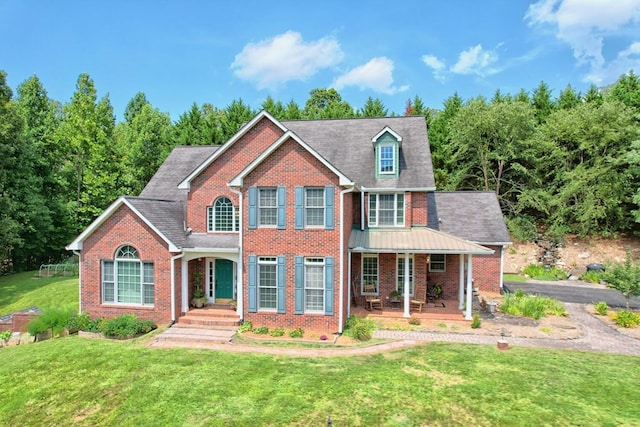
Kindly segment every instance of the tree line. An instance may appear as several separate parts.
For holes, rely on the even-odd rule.
[[[169,115],[154,108],[143,93],[137,93],[126,106],[122,122],[117,122],[108,95],[99,99],[93,80],[86,74],[79,75],[73,97],[64,104],[50,98],[36,75],[18,85],[15,96],[6,82],[6,73],[0,70],[0,263],[0,271],[31,269],[44,262],[55,262],[69,255],[63,248],[121,194],[138,194],[170,152],[176,145],[201,145],[222,144],[262,108],[280,120],[393,116],[379,99],[369,97],[361,109],[353,108],[335,89],[313,88],[303,108],[291,100],[286,104],[269,97],[255,110],[238,98],[224,108],[195,103],[173,123]],[[427,123],[438,190],[483,190],[496,192],[514,239],[527,239],[543,232],[556,237],[569,233],[587,236],[638,232],[640,221],[640,79],[631,71],[607,89],[590,88],[584,95],[567,86],[554,100],[551,89],[543,82],[530,93],[503,94],[498,90],[490,101],[482,97],[464,100],[455,93],[446,100],[441,110],[427,109],[419,95],[408,101],[402,115],[423,115]]]

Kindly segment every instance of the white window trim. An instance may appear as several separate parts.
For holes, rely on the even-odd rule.
[[[225,196],[223,196],[216,198],[212,206],[207,206],[207,232],[216,233],[235,233],[239,232],[239,213],[238,209],[229,198]],[[216,216],[215,205],[217,201],[222,198],[225,198],[232,203],[232,230],[216,230]]]
[[[277,312],[278,297],[277,294],[277,257],[273,256],[262,256],[258,257],[257,266],[257,284],[256,282],[257,290],[257,307],[258,311],[263,312]],[[265,266],[268,265],[273,265],[275,269],[276,279],[275,286],[271,287],[261,286],[260,275],[260,270],[261,266]],[[275,307],[271,308],[265,308],[260,306],[260,289],[275,289]]]
[[[381,175],[395,175],[396,171],[396,153],[397,149],[395,144],[391,143],[386,143],[378,145],[378,173]],[[384,171],[382,166],[383,160],[382,153],[383,149],[388,147],[392,148],[391,149],[391,154],[392,152],[391,161],[392,163],[390,171]]]
[[[379,258],[378,254],[363,254],[361,262],[361,279],[362,277],[360,288],[361,295],[379,295],[380,288],[379,287],[380,268],[379,267]],[[376,292],[371,294],[370,292],[366,293],[364,291],[365,278],[364,271],[364,258],[376,258],[376,280],[375,278]]]
[[[324,289],[326,270],[325,258],[319,257],[304,257],[304,313],[318,313],[323,314],[324,312],[325,300]],[[320,287],[308,287],[307,280],[307,267],[322,267],[322,277]],[[307,294],[308,290],[318,291],[319,289],[322,299],[322,309],[309,309],[307,306]]]
[[[325,228],[326,203],[325,188],[321,187],[304,187],[304,228]],[[322,206],[307,206],[307,190],[322,190]],[[314,225],[309,225],[307,221],[308,216],[307,209],[322,209],[322,224]]]
[[[136,248],[129,245],[122,245],[116,252],[116,256],[122,248],[129,246],[136,251],[136,255],[138,258],[126,258],[114,256],[114,259],[110,260],[101,260],[101,304],[108,305],[136,306],[151,307],[155,306],[155,266],[153,262],[146,262],[140,259],[138,255],[139,253]],[[125,262],[139,263],[140,267],[140,299],[138,303],[130,302],[118,302],[118,270],[119,264]],[[113,301],[105,301],[105,263],[111,263],[113,267],[113,280],[109,282],[113,284]],[[145,296],[144,293],[145,289],[145,285],[152,285],[154,289],[154,303],[144,303]],[[153,266],[153,282],[145,282],[145,265],[149,265],[149,264]]]
[[[401,269],[399,265],[400,264],[400,260],[404,260],[405,258],[404,254],[397,254],[396,259],[396,291],[400,291],[400,276],[401,270],[404,275],[404,265]],[[410,279],[412,279],[412,286],[410,286],[410,296],[415,296],[415,261],[414,256],[412,253],[409,257],[410,261]]]
[[[258,227],[267,228],[276,228],[278,221],[278,192],[277,187],[259,187],[257,193],[258,191],[257,200],[257,223]],[[275,192],[275,206],[262,206],[262,200],[261,195],[263,190],[269,190]],[[274,222],[273,224],[263,224],[261,220],[262,216],[262,209],[270,209],[275,211]]]
[[[429,272],[446,272],[446,254],[432,254],[429,259]],[[443,257],[443,261],[436,261],[438,265],[439,264],[443,264],[443,265],[442,269],[434,269],[432,266],[433,259],[433,255],[442,255]]]
[[[404,227],[406,223],[406,201],[405,192],[399,193],[369,193],[368,196],[368,219],[367,217],[369,227]],[[394,213],[393,217],[394,221],[393,225],[379,225],[380,211],[379,207],[380,205],[379,195],[394,195]],[[397,199],[400,194],[403,198],[402,203],[403,206],[402,211],[402,223],[398,223],[398,203]],[[375,213],[375,221],[370,220],[372,216],[371,214],[372,210],[371,205],[372,197],[375,197],[375,202],[376,206]]]

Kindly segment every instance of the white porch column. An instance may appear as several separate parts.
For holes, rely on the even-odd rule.
[[[459,298],[458,296],[459,309],[462,310],[464,309],[464,255],[460,253],[459,258]]]
[[[466,286],[467,292],[466,299],[465,320],[472,320],[472,298],[473,294],[472,275],[472,255],[469,253],[467,263],[467,288]]]
[[[404,263],[404,285],[403,283],[404,289],[404,317],[409,319],[410,315],[410,287],[409,276],[410,272],[409,265],[409,254],[405,252]]]
[[[188,261],[183,257],[181,260],[181,279],[182,309],[181,311],[185,313],[189,311],[188,288],[187,284],[188,282]]]

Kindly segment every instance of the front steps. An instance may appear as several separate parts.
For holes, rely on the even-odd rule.
[[[192,309],[183,316],[171,327],[157,336],[157,341],[152,345],[155,347],[183,347],[202,348],[213,347],[220,344],[230,344],[233,337],[237,331],[241,321],[235,311],[230,309],[228,304],[220,305],[211,304],[206,307],[199,309]]]

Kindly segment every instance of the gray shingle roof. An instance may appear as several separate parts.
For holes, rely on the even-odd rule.
[[[187,190],[179,190],[177,185],[199,165],[219,148],[219,146],[179,146],[174,148],[155,174],[140,194],[141,197],[164,200],[186,200]]]
[[[184,229],[184,203],[181,201],[173,201],[152,199],[137,197],[126,197],[126,199],[148,222],[152,224],[168,239],[178,247],[183,246],[186,236]]]
[[[431,156],[428,140],[425,118],[420,116],[408,117],[370,118],[319,120],[282,121],[282,124],[295,133],[345,175],[359,185],[369,188],[435,188]],[[371,139],[387,126],[402,137],[400,153],[400,173],[398,179],[376,179],[374,149]]]
[[[459,192],[434,192],[435,204],[429,200],[428,211],[429,218],[438,219],[437,223],[430,222],[429,226],[435,229],[479,244],[502,243],[507,243],[511,242],[496,195],[492,192],[457,191]]]

